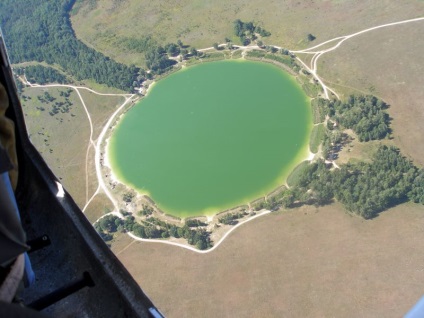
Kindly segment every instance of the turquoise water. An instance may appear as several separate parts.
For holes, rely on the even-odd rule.
[[[148,194],[164,212],[181,217],[210,214],[250,201],[266,194],[284,182],[293,167],[308,154],[308,140],[312,125],[309,100],[293,77],[273,65],[262,63],[239,60],[214,62],[193,66],[173,74],[155,84],[148,95],[125,114],[112,134],[108,147],[109,159],[114,173],[119,180],[142,193]]]

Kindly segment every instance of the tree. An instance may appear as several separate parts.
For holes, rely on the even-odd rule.
[[[124,223],[124,228],[128,231],[133,231],[133,226],[135,223],[135,218],[132,216],[127,216],[129,217],[125,218]]]
[[[190,50],[190,54],[194,56],[197,56],[198,52],[193,46]]]
[[[181,54],[184,59],[188,53],[188,50],[187,49],[183,49],[180,51],[180,55]]]
[[[307,36],[308,41],[310,42],[316,39],[317,38],[313,35],[309,33]]]
[[[133,233],[137,236],[142,238],[146,238],[147,237],[145,232],[145,228],[141,225],[135,222],[132,228]]]
[[[285,193],[281,201],[282,206],[285,208],[291,208],[293,205],[295,201],[295,197],[292,192],[287,191],[287,193]]]
[[[175,227],[177,226],[172,225],[169,230],[170,237],[171,236],[177,238],[181,237],[180,236],[178,233],[178,229],[180,228]]]
[[[112,215],[107,215],[99,220],[99,223],[100,227],[103,231],[112,232],[116,232],[117,228],[117,226],[115,222],[117,218],[116,216]]]
[[[417,203],[424,204],[424,169],[421,169],[419,173],[418,172],[412,184],[411,190],[408,194],[409,199],[414,202]]]
[[[219,46],[218,43],[214,43],[213,46],[215,50],[219,50]]]
[[[240,37],[243,33],[243,23],[240,19],[236,19],[238,20],[235,20],[233,24],[234,30],[235,35],[238,37]]]
[[[65,0],[51,1],[35,0],[31,3],[36,10],[28,10],[28,2],[24,0],[2,0],[0,4],[0,21],[2,21],[2,30],[8,42],[9,55],[13,63],[33,61],[44,62],[51,65],[56,64],[63,70],[73,76],[76,80],[91,79],[99,83],[129,91],[133,89],[132,84],[138,75],[138,69],[118,63],[87,46],[76,38],[69,17],[73,1]],[[46,79],[51,76],[60,77],[51,70],[44,71],[43,75]]]
[[[123,201],[127,202],[127,203],[131,202],[134,196],[134,194],[127,192],[128,193],[124,193],[122,197]]]
[[[263,46],[263,42],[261,40],[257,40],[256,42],[258,47],[262,47]]]
[[[178,41],[177,39],[177,43],[180,48],[184,47],[183,46],[183,42],[179,39]]]
[[[179,48],[176,44],[172,43],[170,43],[166,45],[165,48],[169,56],[175,56],[179,54],[180,53],[180,49]]]

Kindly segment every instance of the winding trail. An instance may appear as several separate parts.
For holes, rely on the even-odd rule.
[[[146,242],[155,243],[159,243],[177,246],[183,248],[202,254],[210,253],[211,252],[215,250],[231,233],[244,224],[264,215],[271,213],[271,211],[267,210],[263,210],[263,211],[241,222],[230,228],[230,230],[223,235],[219,241],[215,243],[215,244],[212,248],[205,250],[200,250],[193,247],[192,246],[179,243],[162,240],[156,239],[145,239],[138,237],[133,234],[129,232],[127,234],[135,240]]]
[[[391,23],[384,24],[369,28],[363,30],[352,34],[347,35],[334,38],[326,41],[314,46],[307,49],[301,50],[292,50],[289,52],[296,54],[314,54],[309,65],[305,64],[299,57],[295,57],[316,79],[322,87],[326,98],[329,99],[329,91],[335,95],[339,100],[339,97],[336,92],[325,85],[317,73],[317,63],[319,58],[326,53],[336,50],[341,44],[347,40],[359,35],[382,28],[403,24],[414,22],[423,21],[424,17],[409,19]],[[329,48],[321,50],[315,50],[332,42],[337,42]]]
[[[117,213],[119,213],[118,203],[107,188],[101,174],[100,153],[101,155],[100,147],[108,128],[115,119],[116,115],[131,101],[135,94],[120,94],[100,93],[89,88],[80,86],[60,84],[46,84],[48,85],[31,84],[24,76],[23,80],[24,84],[34,88],[45,88],[64,87],[73,89],[78,95],[88,119],[90,128],[89,146],[87,146],[85,163],[86,197],[86,204],[82,209],[83,213],[87,207],[98,193],[103,190],[113,204]],[[118,108],[109,118],[97,139],[97,144],[93,139],[94,128],[93,127],[92,119],[84,100],[79,90],[83,89],[100,96],[120,96],[125,98],[124,103],[118,107]],[[95,162],[98,185],[97,189],[89,199],[88,188],[88,174],[89,152],[91,147],[93,147],[95,151]]]
[[[96,222],[106,215],[114,215],[120,218],[124,218],[119,211],[119,205],[117,201],[110,192],[105,183],[102,176],[101,165],[101,148],[107,131],[117,116],[133,99],[136,94],[112,94],[100,93],[86,87],[60,84],[48,84],[46,85],[32,84],[24,77],[22,80],[25,84],[31,87],[47,88],[52,87],[66,87],[75,90],[80,99],[88,119],[90,127],[90,135],[86,153],[86,203],[82,210],[84,212],[96,195],[103,191],[112,203],[115,210],[100,217]],[[338,94],[332,89],[326,86],[318,74],[318,69],[317,64],[320,57],[326,53],[333,51],[340,47],[346,41],[354,37],[377,29],[415,22],[424,21],[424,17],[420,17],[391,23],[384,24],[362,30],[358,32],[328,40],[312,47],[302,50],[289,50],[290,54],[309,54],[313,55],[309,65],[296,56],[296,59],[309,71],[322,87],[325,97],[330,98],[329,92],[338,98]],[[109,118],[98,137],[96,143],[93,139],[93,125],[90,113],[80,93],[80,89],[86,90],[98,95],[105,96],[120,96],[126,99]],[[166,244],[181,247],[197,253],[204,254],[214,251],[231,233],[244,224],[264,215],[271,213],[268,209],[263,211],[239,223],[226,232],[222,237],[211,249],[205,250],[199,250],[191,246],[179,243],[155,239],[146,239],[140,238],[131,233],[127,233],[132,239],[144,242]],[[93,147],[95,152],[95,163],[98,186],[96,190],[90,198],[88,198],[88,161],[90,148]],[[234,48],[243,50],[242,57],[249,50],[262,50],[262,48],[256,45],[246,46],[233,45]],[[319,48],[335,42],[335,44],[328,48],[320,50]],[[211,50],[216,50],[212,47],[197,50],[203,52]],[[225,48],[227,43],[217,45]],[[273,48],[282,49],[282,47],[276,46]],[[58,184],[59,190],[61,185]],[[336,168],[338,167],[334,162]]]

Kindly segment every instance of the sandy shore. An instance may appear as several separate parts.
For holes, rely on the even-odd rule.
[[[103,167],[105,167],[109,169],[109,176],[108,176],[111,182],[116,183],[122,183],[117,177],[114,173],[110,163],[109,156],[109,145],[110,135],[105,141],[103,152]]]

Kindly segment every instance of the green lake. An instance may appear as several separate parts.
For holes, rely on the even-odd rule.
[[[123,116],[113,132],[108,144],[108,158],[115,176],[123,183],[143,194],[147,194],[155,201],[159,208],[169,214],[182,217],[208,215],[248,202],[265,195],[285,182],[286,177],[297,164],[308,156],[308,143],[312,125],[309,99],[293,77],[274,65],[242,60],[209,62],[178,71],[155,84],[146,96]]]

